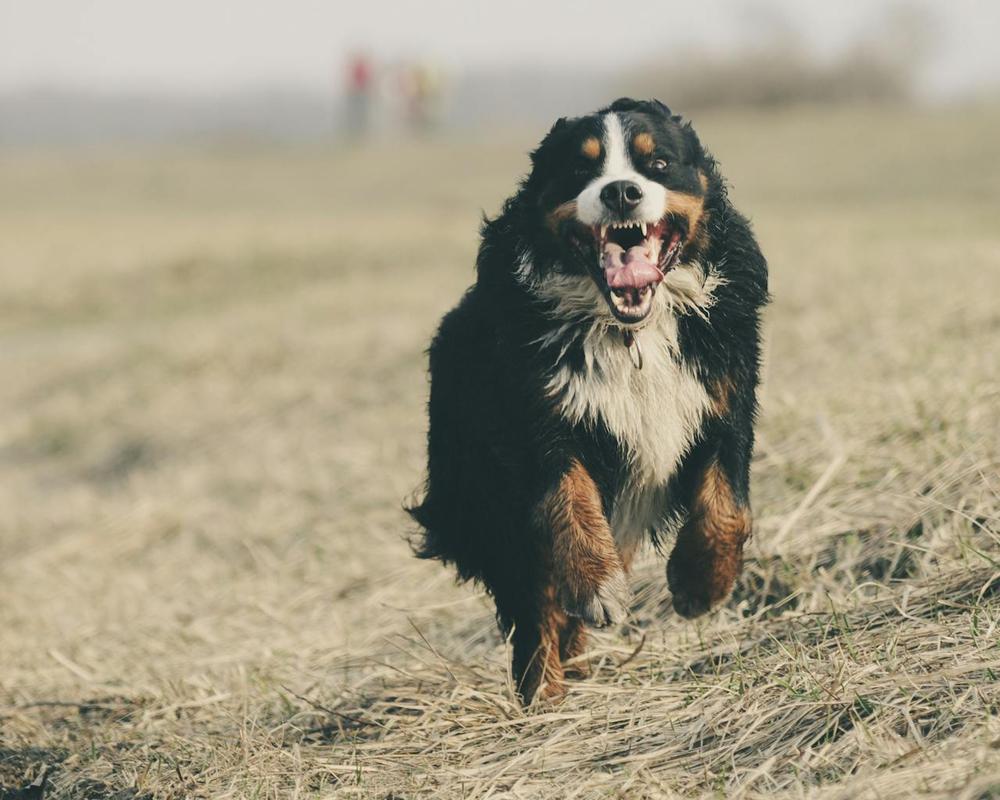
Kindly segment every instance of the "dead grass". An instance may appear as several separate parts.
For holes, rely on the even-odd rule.
[[[558,707],[522,711],[514,701],[489,602],[436,566],[411,559],[400,503],[422,477],[424,348],[437,318],[470,279],[479,209],[494,210],[521,169],[534,133],[517,142],[384,145],[362,151],[246,151],[0,155],[0,412],[0,788],[24,787],[48,767],[46,798],[522,797],[981,798],[1000,794],[1000,469],[1000,229],[1000,151],[994,114],[846,111],[707,117],[699,126],[735,184],[735,197],[754,217],[774,273],[754,502],[758,522],[749,564],[732,602],[708,620],[687,624],[668,611],[662,560],[650,553],[633,575],[634,611],[622,629],[597,636],[589,657],[595,672]]]

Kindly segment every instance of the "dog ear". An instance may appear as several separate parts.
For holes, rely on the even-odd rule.
[[[565,128],[568,123],[568,117],[559,117],[556,121],[552,126],[549,132],[551,134],[557,132],[562,129]]]
[[[666,104],[659,100],[654,98],[649,100],[637,100],[627,97],[620,97],[604,110],[612,112],[622,112],[637,111],[653,115],[660,115],[678,122],[680,119],[677,115],[673,115],[670,109]]]
[[[559,117],[551,127],[547,134],[543,138],[542,143],[555,140],[570,127],[570,119],[567,117]]]
[[[640,102],[628,97],[620,97],[610,104],[604,111],[615,112],[624,112],[636,110],[641,104]]]
[[[664,103],[658,99],[654,98],[650,101],[652,105],[654,105],[659,112],[665,116],[673,118],[675,121],[679,119],[679,116],[673,115],[670,108]]]
[[[530,157],[533,167],[537,167],[543,158],[545,153],[550,152],[553,143],[558,141],[570,128],[570,120],[566,117],[560,117],[554,123],[536,148],[530,153]]]
[[[698,136],[690,122],[681,125],[682,134],[687,152],[687,159],[690,163],[699,164],[705,159],[706,154]],[[680,124],[681,120],[680,116],[671,117]]]
[[[531,155],[532,160],[534,163],[538,154],[546,145],[559,140],[562,135],[570,128],[571,119],[567,117],[561,117],[557,119],[548,132],[543,138],[539,146]]]

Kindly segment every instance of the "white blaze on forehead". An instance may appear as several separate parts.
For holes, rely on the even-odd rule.
[[[625,134],[621,119],[617,113],[610,113],[604,116],[604,141],[606,156],[603,172],[603,176],[613,177],[619,175],[628,175],[634,171],[628,151],[625,139]]]
[[[618,113],[612,112],[604,115],[603,121],[604,131],[603,138],[605,157],[601,174],[587,185],[577,197],[577,218],[586,225],[594,225],[615,221],[614,215],[602,202],[600,196],[602,190],[607,184],[621,180],[631,181],[639,185],[643,192],[643,200],[631,215],[632,219],[653,223],[658,222],[664,213],[666,200],[666,189],[660,184],[645,177],[637,171],[630,157],[624,121]]]

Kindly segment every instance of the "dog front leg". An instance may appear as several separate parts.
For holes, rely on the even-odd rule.
[[[563,662],[580,657],[586,644],[585,622],[598,626],[620,621],[626,614],[629,598],[623,565],[602,507],[599,489],[579,460],[571,459],[536,508],[534,524],[537,562],[509,585],[521,587],[515,592],[494,592],[506,618],[512,623],[513,667],[514,678],[523,701],[556,699],[565,693]],[[586,672],[584,665],[575,664],[570,667],[570,676],[579,676]]]
[[[573,458],[553,490],[546,496],[541,509],[544,526],[550,537],[551,572],[558,601],[567,613],[598,627],[621,621],[628,610],[629,594],[623,564],[603,509],[598,488],[584,466]],[[574,644],[572,649],[578,652],[581,646]]]
[[[689,517],[679,532],[677,541],[668,563],[667,574],[675,610],[683,617],[692,618],[705,613],[728,596],[742,568],[743,547],[752,530],[752,518],[746,494],[746,459],[730,459],[737,464],[725,464],[716,453],[701,461],[694,471],[691,495],[688,499]]]

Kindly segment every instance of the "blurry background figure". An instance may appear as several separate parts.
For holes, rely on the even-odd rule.
[[[400,77],[400,86],[404,106],[406,123],[411,131],[427,134],[439,125],[442,88],[441,72],[426,62],[418,61],[404,65]]]
[[[346,129],[349,136],[359,139],[368,136],[371,124],[371,111],[374,79],[372,63],[366,54],[358,52],[353,54],[348,61],[346,79]]]

